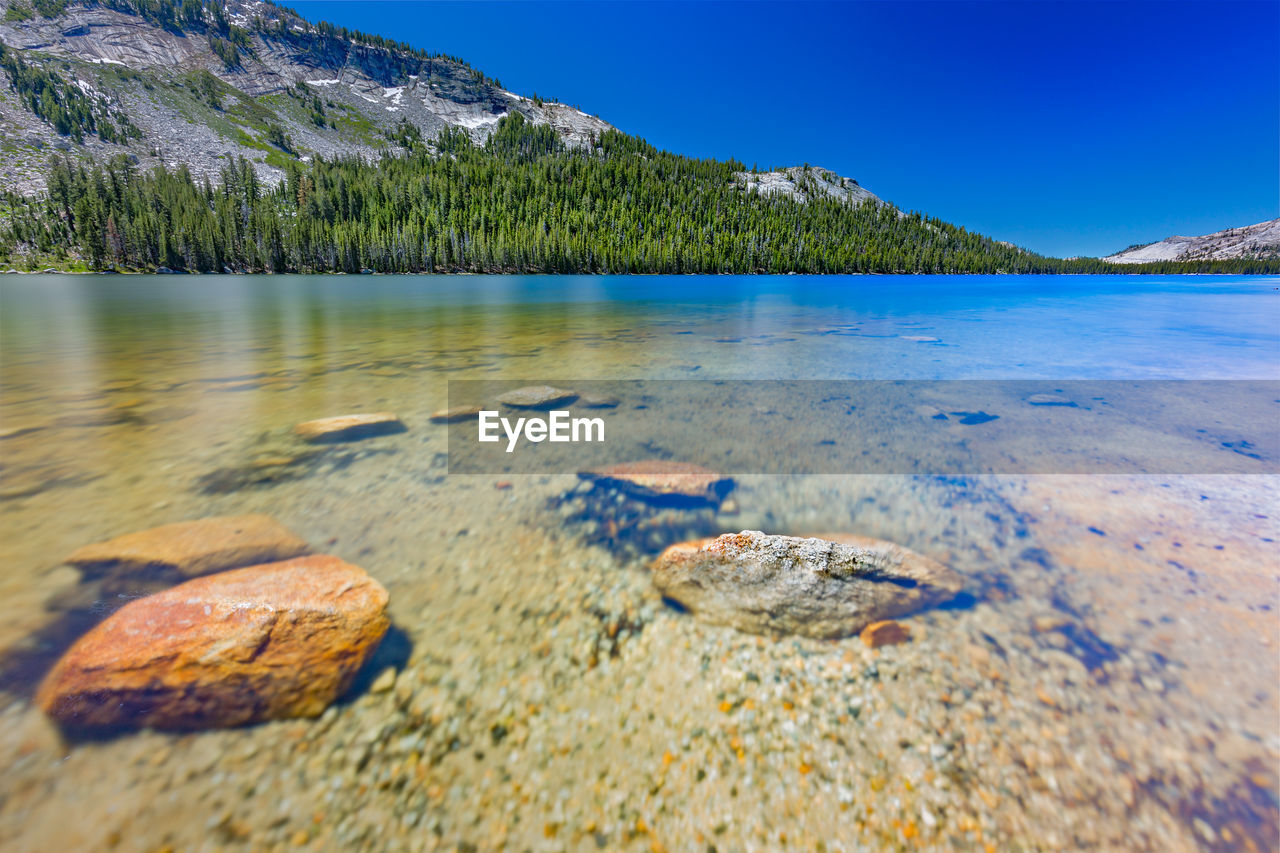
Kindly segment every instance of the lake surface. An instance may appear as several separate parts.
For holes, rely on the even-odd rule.
[[[1280,379],[1280,280],[1262,277],[532,277],[48,276],[0,279],[0,789],[0,844],[9,849],[851,850],[905,845],[939,849],[1276,849],[1280,842],[1280,565],[1273,382]],[[393,629],[351,693],[319,718],[200,733],[126,732],[88,740],[63,737],[31,703],[39,678],[76,637],[112,608],[63,559],[77,547],[174,521],[253,512],[270,514],[317,548],[363,567],[388,589]],[[788,441],[819,416],[792,380],[1028,383],[1007,398],[907,407],[903,416],[963,445],[1026,420],[1026,390],[1071,394],[1071,383],[1243,382],[1253,396],[1202,403],[1178,423],[1196,464],[1101,465],[1128,455],[1103,441],[1081,468],[922,468],[912,475],[846,467],[804,476],[771,475],[797,456]],[[748,529],[783,534],[857,533],[897,542],[964,575],[967,593],[951,605],[907,618],[911,642],[872,650],[859,639],[764,638],[704,623],[660,599],[647,572],[656,549],[685,537]],[[559,466],[527,474],[456,474],[459,428],[429,422],[461,385],[449,381],[613,383],[620,401],[610,419],[666,409],[688,419],[688,433],[626,444],[626,452],[711,465],[736,478],[731,500],[711,511],[665,510],[641,537],[621,535],[609,509],[584,502],[577,476]],[[1111,391],[1043,415],[1062,419],[1125,409],[1131,448],[1166,430],[1173,401]],[[377,410],[398,413],[408,430],[314,450],[292,436],[299,421]],[[722,389],[763,388],[735,422],[717,421]],[[737,423],[748,437],[732,463],[713,451]],[[1025,425],[1016,435],[1019,454],[1055,440]],[[804,446],[856,439],[833,431]]]

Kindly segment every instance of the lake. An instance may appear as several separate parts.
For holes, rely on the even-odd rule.
[[[5,849],[806,850],[920,846],[937,849],[1276,849],[1280,842],[1280,566],[1276,412],[1280,395],[1280,279],[1248,276],[990,277],[42,276],[0,278],[0,756],[0,843]],[[319,717],[200,732],[108,731],[89,738],[58,731],[32,701],[41,677],[76,638],[140,591],[105,589],[63,561],[78,547],[173,522],[248,513],[269,514],[318,550],[362,567],[387,589],[392,628],[350,691]],[[754,635],[707,622],[656,592],[648,568],[659,550],[682,539],[745,530],[791,535],[854,533],[896,542],[952,568],[966,583],[957,599],[903,619],[911,640],[874,649],[861,640]],[[432,412],[533,382],[617,398],[599,412],[615,443],[538,449],[527,466],[470,456],[471,424],[433,424]],[[704,464],[734,479],[728,499],[709,507],[617,510],[636,502],[587,492],[575,469],[648,458]],[[398,415],[405,430],[336,444],[304,445],[292,428],[316,418],[383,410]]]

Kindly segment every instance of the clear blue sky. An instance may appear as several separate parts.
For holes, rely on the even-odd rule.
[[[1198,234],[1280,217],[1280,2],[967,2],[592,2],[512,2],[504,0],[283,0],[302,14],[462,57],[517,93],[556,96],[664,148],[694,156],[730,157],[761,166],[812,163],[837,170],[896,203],[1050,255],[1099,255],[1173,234]]]

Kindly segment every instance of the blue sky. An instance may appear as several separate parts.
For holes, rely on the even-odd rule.
[[[732,157],[761,167],[811,162],[850,176],[890,201],[1050,255],[1099,255],[1173,234],[1198,234],[1280,217],[1280,2],[1033,2],[750,2],[450,0],[283,0],[302,14],[462,57],[517,93],[556,96],[664,148],[695,156]]]

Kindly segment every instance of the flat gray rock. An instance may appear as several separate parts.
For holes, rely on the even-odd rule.
[[[579,397],[577,401],[578,405],[587,408],[595,409],[614,408],[620,404],[620,399],[612,395],[602,395],[584,394]]]
[[[701,620],[756,634],[796,634],[825,639],[854,635],[872,623],[922,610],[954,597],[962,588],[962,577],[937,562],[889,542],[841,534],[823,538],[800,538],[745,531],[669,547],[653,565],[653,581],[660,592],[689,609]]]
[[[1069,399],[1060,395],[1043,393],[1033,395],[1027,398],[1026,402],[1031,405],[1038,406],[1051,406],[1076,407],[1076,403]]]
[[[549,408],[553,406],[570,403],[578,397],[576,392],[551,386],[544,385],[523,387],[504,393],[496,398],[498,402],[509,407],[522,408]]]
[[[429,416],[432,423],[446,423],[451,424],[476,419],[484,407],[471,405],[459,405],[436,411]]]
[[[405,432],[407,428],[394,413],[385,412],[344,415],[316,420],[298,424],[294,429],[295,434],[308,442],[319,443],[348,441],[375,436]]]

